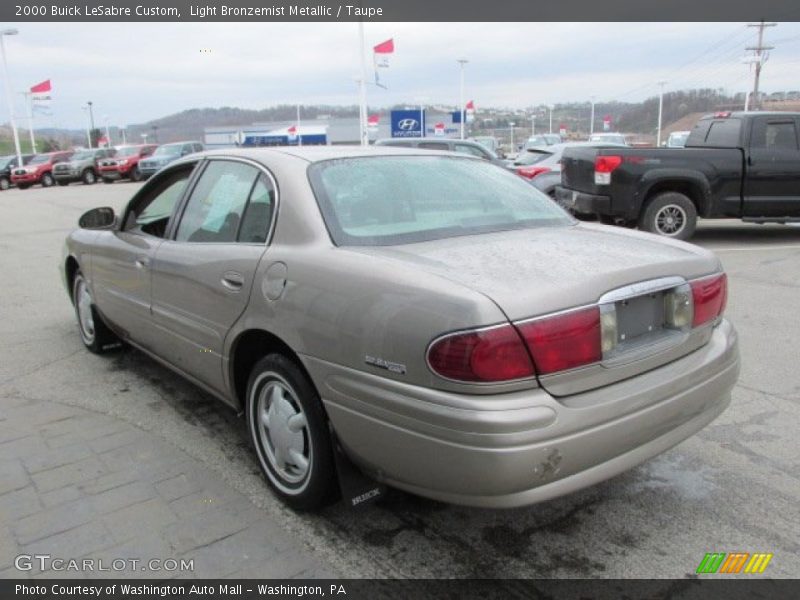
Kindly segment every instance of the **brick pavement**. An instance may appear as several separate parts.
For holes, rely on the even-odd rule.
[[[334,577],[333,573],[273,520],[204,465],[162,439],[115,418],[71,406],[46,401],[3,397],[0,401],[0,578],[81,577]],[[129,561],[123,571],[89,572],[41,571],[36,564],[30,571],[16,571],[13,560],[19,555],[47,554],[62,559],[101,559],[107,568],[116,559],[193,559],[194,571],[176,572],[133,570]]]

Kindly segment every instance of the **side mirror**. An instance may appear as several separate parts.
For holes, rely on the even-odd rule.
[[[106,229],[110,228],[115,224],[116,220],[115,214],[113,208],[109,207],[100,207],[88,211],[80,217],[78,223],[80,228],[87,229]]]

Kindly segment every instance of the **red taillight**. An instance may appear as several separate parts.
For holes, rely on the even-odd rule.
[[[522,167],[517,170],[518,175],[530,179],[532,179],[543,173],[549,172],[551,169],[547,167]]]
[[[610,155],[608,156],[597,156],[595,160],[595,173],[612,173],[622,162],[622,157],[617,155]]]
[[[731,112],[718,112],[714,114],[714,118],[728,118],[731,116]]]
[[[608,185],[611,181],[611,174],[622,162],[622,157],[618,155],[611,155],[607,156],[596,156],[595,161],[595,166],[594,179],[596,185]]]
[[[535,367],[539,374],[547,374],[602,361],[600,310],[595,306],[588,308],[569,312],[516,325],[522,335],[533,358]]]
[[[725,273],[719,275],[690,282],[692,293],[694,308],[694,314],[692,326],[697,327],[715,319],[721,315],[725,308],[727,300],[727,278]]]
[[[495,382],[511,380],[534,376],[535,372],[524,344],[517,331],[510,324],[487,329],[452,334],[434,341],[428,352],[428,364],[435,373],[446,378],[470,382]]]

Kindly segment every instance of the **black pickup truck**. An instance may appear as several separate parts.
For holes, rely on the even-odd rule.
[[[759,223],[800,221],[800,113],[778,112],[726,112],[703,116],[690,134],[685,148],[618,148],[577,147],[565,150],[562,160],[562,185],[556,188],[556,200],[577,215],[595,215],[603,222],[636,226],[647,231],[679,239],[689,239],[694,232],[698,218],[736,218]]]

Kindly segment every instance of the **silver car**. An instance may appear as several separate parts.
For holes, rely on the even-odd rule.
[[[160,171],[134,195],[121,216],[109,208],[93,209],[80,218],[82,227],[69,235],[61,267],[85,347],[99,353],[123,340],[157,359],[244,414],[261,468],[274,491],[294,508],[315,509],[337,496],[342,464],[354,464],[377,481],[441,501],[484,507],[514,507],[550,499],[602,481],[672,447],[707,425],[727,407],[739,370],[737,335],[723,315],[728,286],[718,258],[702,248],[644,233],[577,222],[533,186],[499,166],[463,155],[402,148],[313,147],[215,151],[183,157]]]

